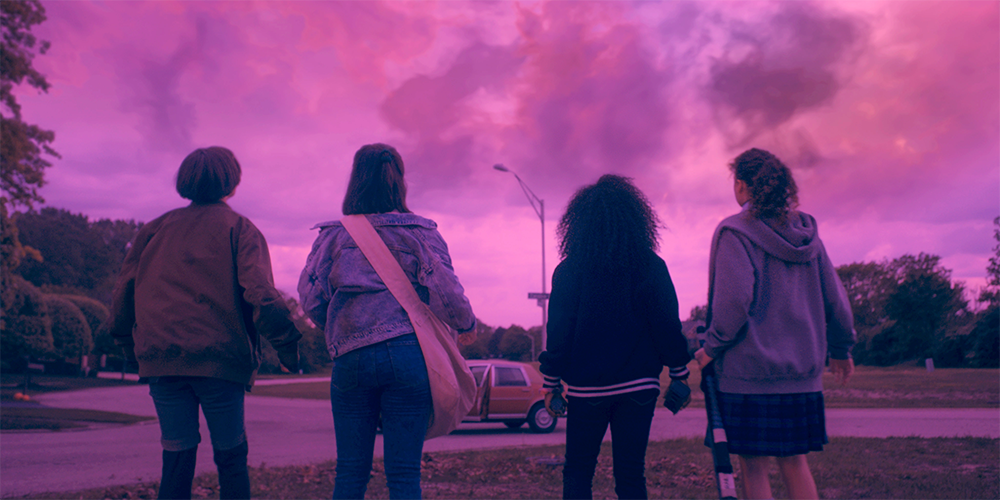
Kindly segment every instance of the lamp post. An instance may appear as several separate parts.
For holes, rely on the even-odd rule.
[[[542,288],[541,293],[528,293],[528,299],[537,299],[537,304],[542,310],[541,341],[541,350],[545,352],[547,344],[547,334],[546,330],[547,324],[547,302],[549,295],[546,290],[545,242],[544,219],[544,201],[535,195],[533,192],[516,173],[510,170],[502,164],[494,164],[493,169],[503,172],[511,173],[515,178],[540,220],[541,224]],[[534,348],[534,342],[532,337],[532,362],[536,359]]]

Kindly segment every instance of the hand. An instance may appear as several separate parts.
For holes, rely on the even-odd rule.
[[[853,359],[837,359],[831,358],[829,361],[830,372],[834,374],[836,379],[840,384],[842,386],[846,386],[848,380],[853,373],[854,369]]]
[[[561,408],[563,409],[560,411],[556,411],[552,406],[557,393],[553,391],[547,391],[544,397],[544,402],[545,408],[551,416],[555,418],[562,417],[566,415],[565,409],[566,403],[560,392],[558,397],[561,399],[562,403]]]
[[[674,413],[675,415],[689,405],[691,401],[691,392],[687,379],[683,380],[672,380],[664,397],[664,406]]]
[[[551,406],[551,402],[554,396],[554,392],[549,391],[544,394],[544,405],[549,414],[553,416],[553,417],[557,417],[556,413],[552,410]]]
[[[458,335],[458,342],[462,345],[467,346],[473,344],[477,340],[477,336],[475,330],[467,332]]]
[[[290,349],[277,351],[278,356],[282,371],[286,373],[298,373],[299,369],[299,357],[296,345]]]
[[[694,356],[698,364],[700,369],[703,369],[710,363],[715,359],[711,357],[705,352],[704,348],[701,348],[695,352]]]

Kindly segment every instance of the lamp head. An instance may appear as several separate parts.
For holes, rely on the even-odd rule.
[[[497,163],[493,167],[494,169],[503,172],[510,172],[510,170],[502,164]]]

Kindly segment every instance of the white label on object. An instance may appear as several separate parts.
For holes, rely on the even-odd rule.
[[[720,428],[712,429],[713,435],[713,439],[714,443],[722,443],[727,442],[727,438],[724,429]]]

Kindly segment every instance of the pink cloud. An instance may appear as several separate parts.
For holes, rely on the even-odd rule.
[[[98,217],[150,219],[183,203],[173,190],[173,177],[182,158],[193,148],[216,144],[232,148],[245,169],[233,206],[253,219],[270,240],[278,285],[291,292],[314,234],[307,229],[320,220],[337,219],[353,152],[364,143],[387,142],[398,146],[406,162],[413,209],[438,218],[478,313],[490,324],[537,324],[538,308],[523,295],[540,287],[538,220],[512,177],[489,168],[499,162],[513,169],[546,201],[548,271],[556,265],[554,225],[573,190],[610,171],[634,177],[654,202],[666,225],[662,254],[670,266],[685,310],[704,301],[708,242],[716,222],[735,210],[726,163],[747,146],[770,148],[793,168],[801,188],[803,209],[816,215],[837,263],[926,251],[940,253],[962,279],[974,280],[992,244],[987,225],[1000,209],[1000,11],[996,2],[778,2],[543,2],[522,4],[505,2],[48,2],[48,19],[36,32],[53,43],[51,51],[35,60],[54,86],[48,95],[19,90],[27,119],[57,132],[55,147],[64,156],[51,167],[43,193],[51,204]]]

